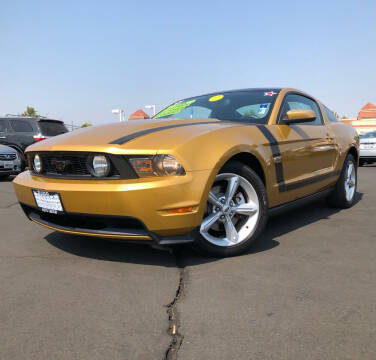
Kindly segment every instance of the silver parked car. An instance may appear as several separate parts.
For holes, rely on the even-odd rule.
[[[376,131],[372,131],[367,133],[360,138],[360,156],[359,165],[362,166],[366,163],[372,163],[376,162]]]
[[[17,174],[22,171],[21,170],[21,160],[17,152],[17,151],[10,147],[4,145],[0,145],[0,179],[4,179],[13,174]]]

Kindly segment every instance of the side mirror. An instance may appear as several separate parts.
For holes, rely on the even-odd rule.
[[[283,120],[283,124],[293,124],[309,122],[313,121],[316,119],[316,115],[314,111],[312,110],[291,110],[287,111],[286,116]]]

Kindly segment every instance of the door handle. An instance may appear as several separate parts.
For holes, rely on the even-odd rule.
[[[7,137],[3,136],[0,136],[0,139],[5,139]]]

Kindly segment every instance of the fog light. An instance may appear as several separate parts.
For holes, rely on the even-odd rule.
[[[33,166],[34,170],[38,173],[41,173],[42,171],[42,163],[39,155],[37,153],[34,157],[33,162]]]
[[[92,162],[92,174],[97,177],[104,177],[108,175],[110,170],[110,165],[109,161],[106,156],[101,155],[97,155],[93,157]]]

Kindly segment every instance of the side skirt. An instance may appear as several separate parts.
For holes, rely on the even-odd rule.
[[[269,215],[273,217],[280,214],[305,205],[326,197],[335,189],[332,187],[308,196],[277,206],[272,208],[269,208]]]

